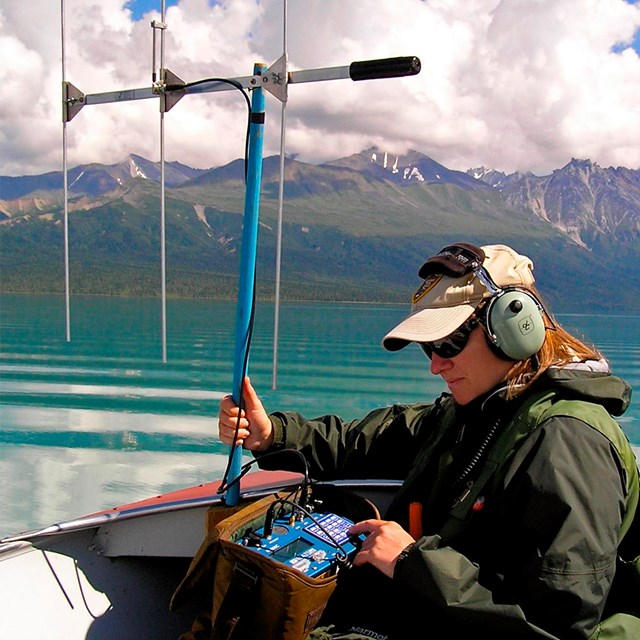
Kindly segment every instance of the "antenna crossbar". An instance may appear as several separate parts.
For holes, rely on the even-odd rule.
[[[380,60],[354,62],[348,65],[287,72],[284,57],[278,60],[262,74],[229,78],[236,86],[219,80],[201,81],[194,83],[185,83],[167,69],[161,70],[163,81],[150,87],[89,94],[83,94],[69,83],[65,92],[64,106],[63,110],[65,121],[69,121],[86,105],[92,105],[139,100],[171,95],[175,92],[180,92],[181,96],[187,94],[199,94],[232,90],[241,87],[247,89],[263,88],[282,102],[286,102],[287,96],[286,85],[341,79],[351,79],[355,81],[415,75],[420,72],[420,60],[415,57],[399,57]]]

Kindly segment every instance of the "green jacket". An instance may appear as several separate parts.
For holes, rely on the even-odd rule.
[[[602,618],[615,571],[619,541],[634,515],[638,499],[638,473],[632,449],[619,426],[608,414],[621,415],[629,405],[630,387],[618,377],[578,367],[550,370],[527,392],[508,402],[499,389],[461,408],[446,393],[433,404],[386,407],[349,423],[331,415],[309,420],[296,413],[278,412],[271,415],[276,434],[275,448],[293,448],[302,451],[309,462],[311,476],[318,479],[353,478],[397,478],[406,480],[385,517],[408,527],[409,503],[421,503],[423,535],[397,568],[392,582],[382,578],[377,585],[370,571],[363,572],[362,589],[368,591],[369,603],[360,614],[345,602],[345,621],[351,614],[357,618],[351,628],[400,638],[428,636],[436,621],[446,625],[451,635],[485,632],[492,638],[590,638]],[[273,467],[274,457],[259,461],[263,468]],[[363,619],[375,611],[371,626]],[[384,593],[380,606],[371,605]]]

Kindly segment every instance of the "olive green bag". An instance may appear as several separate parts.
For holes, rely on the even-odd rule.
[[[274,560],[238,543],[246,534],[263,526],[268,508],[280,496],[270,495],[242,508],[218,509],[210,514],[209,533],[193,560],[185,577],[173,595],[170,608],[175,609],[204,591],[212,604],[197,616],[190,631],[180,636],[180,640],[258,640],[263,639],[302,640],[317,623],[336,584],[336,574],[313,578],[294,568]],[[324,509],[355,521],[380,517],[374,504],[358,495],[331,485],[316,485],[313,489],[313,498],[322,500]]]

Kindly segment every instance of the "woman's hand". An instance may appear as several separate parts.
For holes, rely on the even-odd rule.
[[[243,379],[243,390],[244,408],[240,415],[238,425],[238,417],[240,412],[231,395],[227,395],[221,400],[220,405],[218,428],[220,440],[226,444],[242,445],[245,449],[252,451],[263,451],[270,447],[273,441],[273,426],[255,390],[252,386],[248,377]],[[233,442],[236,431],[238,427],[237,439]]]
[[[363,533],[367,535],[362,544],[361,549],[355,557],[353,562],[354,566],[359,566],[368,562],[389,577],[393,577],[397,557],[407,546],[415,541],[410,534],[405,531],[397,522],[371,519],[354,524],[348,531],[349,535],[357,535]]]

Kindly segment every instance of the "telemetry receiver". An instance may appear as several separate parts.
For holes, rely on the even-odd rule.
[[[344,564],[353,558],[360,548],[362,537],[349,536],[347,532],[354,523],[350,520],[332,513],[314,515],[306,514],[301,519],[289,516],[276,518],[273,522],[245,536],[242,544],[277,561],[294,568],[312,577],[334,574],[340,564]]]

